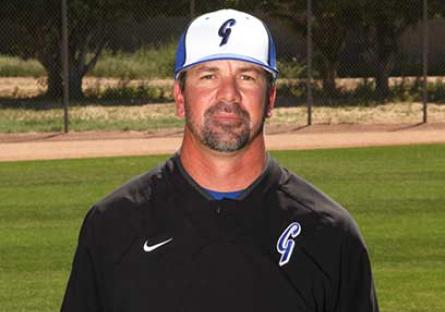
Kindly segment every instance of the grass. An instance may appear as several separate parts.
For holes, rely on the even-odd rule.
[[[94,104],[88,105],[71,107],[69,111],[70,129],[74,131],[113,130],[151,130],[177,128],[183,126],[183,121],[175,116],[174,104],[119,105],[109,106]],[[313,111],[313,123],[326,124],[354,123],[363,124],[387,124],[396,123],[415,124],[421,121],[422,107],[420,103],[392,103],[388,104],[366,107],[347,106],[339,108],[325,107],[316,107]],[[45,132],[57,132],[63,130],[63,108],[53,108],[41,109],[0,107],[0,133]],[[305,124],[307,109],[301,106],[299,107],[287,107],[276,108],[272,117],[267,121],[270,126],[294,127]],[[443,122],[445,118],[445,105],[429,104],[429,122]]]
[[[141,78],[172,78],[172,69],[174,66],[174,62],[177,43],[173,40],[170,41],[160,46],[149,46],[139,49],[132,53],[119,51],[115,52],[109,51],[105,51],[100,58],[96,66],[89,75],[97,77],[115,77],[132,79]]]
[[[445,145],[424,145],[399,147],[274,152],[273,156],[290,169],[312,182],[348,209],[359,223],[370,250],[381,309],[384,312],[402,311],[407,312],[437,312],[445,310],[445,261],[445,228],[442,223],[445,219],[443,183],[445,179]],[[0,311],[54,311],[58,309],[63,294],[75,247],[79,228],[86,211],[94,202],[131,177],[153,167],[164,160],[166,156],[0,163],[0,279]]]
[[[175,116],[175,110],[173,104],[148,104],[140,106],[101,106],[97,105],[83,106],[78,106],[71,108],[69,113],[70,119],[70,129],[74,131],[113,130],[120,130],[124,131],[129,130],[151,130],[182,127],[183,121]],[[0,110],[0,133],[43,132],[48,132],[61,131],[63,128],[63,110],[58,108],[38,110],[26,109],[5,108]]]
[[[24,60],[20,58],[11,56],[0,55],[0,77],[38,77],[46,75],[45,69],[37,60],[33,59],[28,60]]]

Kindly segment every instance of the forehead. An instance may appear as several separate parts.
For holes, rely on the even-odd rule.
[[[265,74],[265,70],[260,66],[247,62],[236,60],[217,60],[215,61],[210,61],[198,64],[189,69],[189,72],[199,72],[206,71],[221,72],[226,71],[241,72],[245,72],[250,71]]]

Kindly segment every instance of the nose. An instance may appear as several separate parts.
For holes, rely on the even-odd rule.
[[[239,87],[235,78],[233,77],[224,77],[226,78],[222,79],[220,84],[218,88],[218,100],[225,102],[231,103],[236,102],[240,103],[241,97]]]

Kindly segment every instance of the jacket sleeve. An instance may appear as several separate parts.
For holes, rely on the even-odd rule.
[[[70,275],[61,308],[61,312],[95,312],[102,311],[99,296],[97,273],[95,269],[93,230],[94,218],[98,215],[94,206],[86,216],[81,229],[79,237],[78,244],[75,254]]]
[[[335,312],[378,312],[379,310],[372,274],[370,261],[367,249],[363,240],[357,228],[355,228],[344,238],[341,253],[339,290]]]

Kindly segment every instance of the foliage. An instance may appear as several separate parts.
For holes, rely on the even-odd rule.
[[[358,22],[359,18],[357,14],[357,2],[349,0],[340,0],[334,1],[328,0],[312,1],[312,40],[314,44],[315,65],[322,78],[325,91],[329,94],[334,94],[336,90],[335,79],[337,76],[338,58],[345,45],[345,41],[348,30],[354,27]],[[306,1],[288,0],[280,0],[278,1],[264,1],[264,7],[269,11],[271,15],[280,19],[289,25],[295,31],[307,37],[308,27],[307,5]]]
[[[188,15],[187,13],[192,11],[192,1],[188,0],[177,0],[173,6],[170,1],[150,1],[146,0],[144,1],[140,1],[135,4],[138,7],[134,10],[136,18],[144,19],[146,16],[143,12],[149,7],[151,11],[158,12],[162,12],[162,14],[169,16],[181,16]],[[259,0],[214,0],[212,1],[193,1],[194,5],[193,11],[195,16],[219,9],[228,8],[243,10],[248,11],[253,11],[260,6],[263,1]]]
[[[173,40],[160,45],[151,45],[143,47],[133,52],[112,51],[108,49],[104,49],[101,56],[98,60],[96,66],[86,76],[92,76],[106,78],[137,79],[172,78],[172,76],[175,53],[177,43]],[[17,57],[4,56],[0,55],[0,77],[35,77],[46,76],[45,70],[36,59],[30,58],[25,61]],[[91,53],[87,57],[92,58]]]
[[[69,46],[70,88],[71,98],[77,99],[82,97],[82,78],[93,69],[98,61],[113,32],[113,25],[126,18],[136,21],[142,21],[155,14],[172,15],[183,15],[190,10],[190,1],[186,0],[176,1],[174,6],[168,1],[144,0],[72,0],[68,2],[68,26]],[[48,78],[48,87],[47,96],[54,98],[61,97],[63,88],[62,81],[62,65],[60,44],[62,36],[61,29],[61,0],[28,0],[18,1],[6,0],[0,7],[0,19],[9,25],[16,33],[10,37],[15,38],[8,52],[14,55],[19,55],[25,59],[34,58],[38,60],[46,70]],[[219,8],[232,6],[242,8],[248,1],[235,1],[197,1],[195,9],[196,14]]]
[[[62,93],[61,71],[62,65],[60,44],[62,36],[61,31],[61,0],[31,0],[15,1],[9,0],[3,2],[0,8],[0,17],[16,27],[12,28],[18,33],[14,34],[17,39],[11,48],[11,52],[26,58],[36,58],[46,70],[48,75],[48,87],[47,96],[52,97],[59,97]],[[112,21],[117,20],[130,13],[131,1],[119,0],[73,0],[68,2],[68,25],[69,47],[70,85],[72,96],[76,98],[82,96],[81,82],[84,75],[93,68],[97,61],[110,33],[107,25]],[[86,58],[89,52],[91,57]]]
[[[0,77],[38,77],[46,75],[45,71],[39,62],[34,59],[23,60],[16,57],[6,56],[0,56]]]
[[[313,96],[315,101],[315,105],[320,106],[340,107],[349,106],[367,106],[390,102],[421,102],[423,95],[423,85],[420,79],[415,79],[412,81],[406,79],[402,79],[393,83],[389,86],[389,92],[385,100],[382,100],[377,94],[375,81],[371,79],[363,79],[352,87],[346,88],[338,88],[335,94],[327,95],[319,84],[315,83],[313,86]],[[307,97],[307,88],[305,80],[284,80],[278,83],[278,95],[289,98],[293,105],[306,103]],[[427,84],[429,102],[438,103],[445,103],[445,83],[441,78]]]
[[[430,101],[438,103],[445,103],[445,84],[443,80],[439,80],[437,81],[432,83],[428,83],[427,85],[428,97],[428,101]]]
[[[148,45],[137,50],[132,53],[120,51],[112,51],[108,49],[104,49],[100,58],[97,62],[96,66],[89,72],[87,76],[106,78],[135,79],[156,79],[171,78],[174,65],[174,61],[177,43],[173,39],[163,44],[157,46],[153,45]],[[34,59],[22,60],[16,57],[0,56],[0,77],[36,77],[45,76],[45,69]],[[280,78],[299,78],[304,76],[305,72],[305,66],[301,63],[294,59],[278,59],[278,65]]]
[[[85,96],[89,101],[94,100],[127,100],[131,102],[133,100],[143,100],[146,102],[154,102],[159,103],[168,102],[172,102],[173,100],[171,92],[171,87],[168,85],[151,85],[149,81],[142,81],[137,84],[131,84],[131,81],[126,79],[121,79],[115,87],[109,86],[103,89],[100,85],[85,90]]]
[[[335,95],[338,58],[345,46],[345,39],[350,31],[361,32],[362,43],[361,48],[375,72],[377,92],[384,98],[388,92],[386,77],[392,66],[392,60],[398,48],[398,39],[403,30],[419,21],[421,17],[421,1],[390,0],[386,1],[366,0],[357,1],[349,0],[321,0],[313,2],[314,64],[323,82],[324,92]],[[74,98],[82,96],[81,82],[84,76],[92,71],[99,60],[116,25],[124,19],[137,22],[142,21],[153,15],[188,15],[191,9],[189,0],[178,0],[173,6],[169,1],[139,0],[73,0],[68,2],[70,50],[69,56],[71,73],[70,86]],[[20,1],[4,0],[0,9],[0,18],[3,22],[11,25],[10,29],[16,33],[10,36],[16,39],[7,52],[19,55],[25,59],[34,57],[44,66],[48,76],[48,96],[59,97],[62,91],[60,45],[61,35],[60,0],[26,0]],[[306,36],[307,28],[306,1],[290,0],[265,1],[261,0],[219,0],[215,1],[195,1],[195,15],[221,8],[230,7],[260,14],[268,13],[281,19],[295,30]],[[445,2],[440,0],[430,0],[430,16],[443,15],[445,11]],[[135,66],[122,62],[118,65],[127,66],[130,73],[127,78],[138,75],[133,73]],[[163,62],[159,65],[165,70],[170,62]],[[96,72],[104,72],[104,68],[100,68]],[[111,68],[117,64],[110,63]]]
[[[376,91],[379,98],[386,99],[390,94],[388,79],[393,66],[395,56],[399,48],[400,41],[400,37],[407,28],[416,24],[422,19],[422,14],[418,13],[422,11],[422,3],[419,1],[409,1],[391,0],[385,1],[365,0],[360,7],[360,11],[361,19],[360,24],[361,36],[363,43],[362,47],[368,62],[374,70],[374,75],[376,82]]]
[[[277,62],[277,66],[279,70],[279,78],[295,79],[302,78],[303,78],[306,72],[306,66],[303,64],[299,62],[294,58],[290,60],[282,60],[278,59]]]
[[[314,47],[314,65],[322,79],[324,92],[334,98],[338,92],[336,84],[338,59],[345,46],[345,41],[348,36],[357,38],[360,43],[357,48],[373,71],[376,82],[376,93],[380,100],[386,100],[390,95],[388,78],[393,66],[395,56],[399,48],[400,38],[403,32],[410,27],[416,25],[422,18],[422,1],[390,0],[386,1],[366,0],[357,1],[353,0],[321,0],[312,2],[312,39]],[[263,1],[263,6],[269,13],[285,22],[295,31],[306,37],[308,20],[307,11],[307,2],[296,0],[278,0],[276,1]],[[445,2],[441,0],[429,0],[429,16],[442,15],[445,11]]]
[[[177,43],[173,40],[159,46],[146,46],[139,49],[132,53],[118,51],[114,52],[105,50],[101,58],[98,62],[95,68],[91,71],[89,75],[97,77],[115,77],[125,79],[134,79],[147,78],[151,79],[160,78],[171,78],[174,66],[175,53]]]

